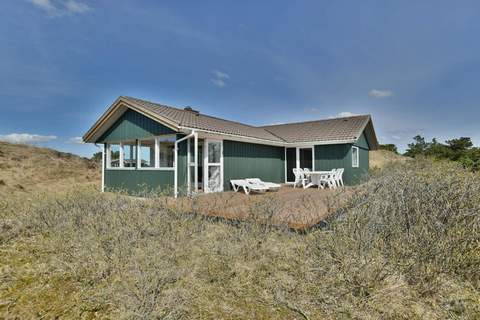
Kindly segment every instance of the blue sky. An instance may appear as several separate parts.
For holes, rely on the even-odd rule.
[[[316,119],[349,114],[372,114],[380,143],[396,143],[402,150],[416,133],[443,140],[455,136],[471,136],[476,146],[480,144],[479,120],[480,116],[480,2],[476,1],[245,1],[172,1],[2,0],[0,18],[0,138],[34,143],[88,156],[97,150],[94,146],[79,144],[77,140],[119,95],[128,95],[180,107],[191,105],[204,113],[256,125]]]

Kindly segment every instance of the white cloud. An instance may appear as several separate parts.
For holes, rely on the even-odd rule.
[[[218,87],[220,87],[221,88],[226,86],[226,82],[224,80],[220,79],[213,78],[209,80],[211,81],[211,82]]]
[[[82,14],[90,10],[90,8],[87,4],[73,0],[69,0],[65,2],[65,6],[66,10],[72,13],[77,13]]]
[[[81,137],[73,137],[69,139],[69,142],[77,144],[84,144],[83,138]]]
[[[4,135],[0,135],[0,141],[10,142],[11,143],[28,144],[32,144],[44,142],[48,142],[57,139],[57,136],[51,135],[42,135],[23,133],[10,133],[12,134]]]
[[[92,9],[87,5],[87,4],[77,0],[30,0],[31,3],[46,12],[48,16],[53,17],[58,17],[71,14],[83,14]]]
[[[54,15],[57,10],[57,8],[52,4],[50,0],[30,0],[32,4],[33,4],[47,12],[50,15]]]
[[[227,80],[231,78],[230,77],[227,73],[217,70],[212,70],[213,78],[210,79],[211,82],[216,86],[222,88],[226,86],[227,84]]]
[[[213,70],[212,73],[213,73],[215,77],[222,79],[228,79],[231,77],[228,74],[218,70]]]
[[[368,95],[372,98],[376,98],[378,99],[391,97],[393,94],[394,93],[390,90],[383,90],[373,89],[369,91]]]
[[[341,112],[336,115],[336,117],[349,117],[356,116],[357,114],[350,112],[346,111],[348,112]]]

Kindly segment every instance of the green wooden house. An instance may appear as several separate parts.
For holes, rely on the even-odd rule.
[[[255,177],[267,181],[279,183],[290,183],[294,181],[293,168],[308,168],[314,171],[344,168],[344,183],[356,184],[369,169],[369,151],[379,147],[370,115],[366,115],[257,127],[205,115],[191,108],[179,109],[130,97],[120,96],[82,138],[85,142],[99,144],[103,147],[102,190],[120,189],[135,193],[149,189],[172,190],[175,196],[197,192],[216,192],[230,190],[229,180]]]

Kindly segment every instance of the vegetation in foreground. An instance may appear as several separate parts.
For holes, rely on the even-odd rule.
[[[329,217],[322,228],[300,233],[253,223],[236,224],[224,223],[169,209],[162,198],[139,200],[117,195],[100,194],[91,190],[35,199],[30,202],[3,200],[0,212],[0,317],[35,318],[39,317],[94,318],[213,318],[315,319],[320,318],[386,318],[421,319],[451,318],[474,319],[480,317],[480,181],[479,176],[464,170],[454,163],[412,160],[402,165],[394,165],[375,174],[342,210]]]

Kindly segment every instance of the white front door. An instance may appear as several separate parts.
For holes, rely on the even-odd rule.
[[[223,191],[223,142],[220,140],[212,140],[208,139],[205,141],[204,164],[204,188],[205,192],[218,192]]]

